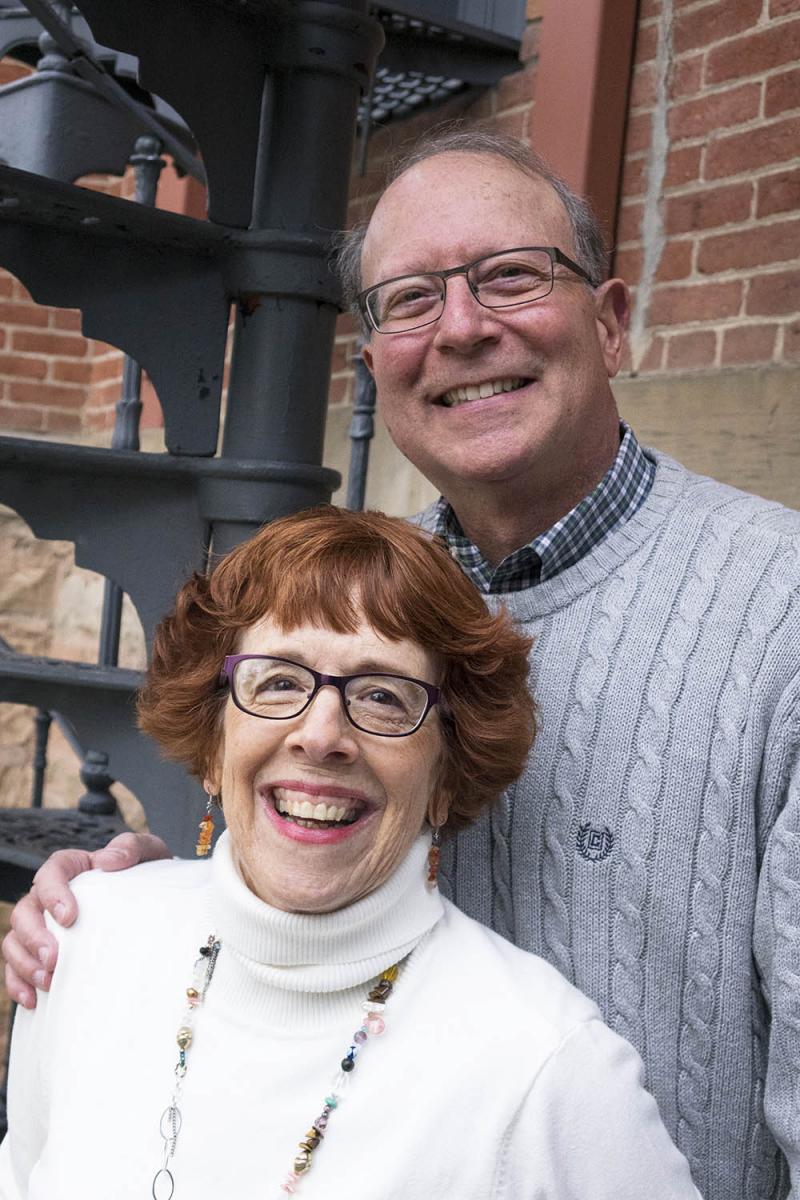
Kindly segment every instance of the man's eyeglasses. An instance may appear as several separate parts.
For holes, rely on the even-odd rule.
[[[587,272],[556,247],[524,247],[501,251],[448,270],[400,276],[379,283],[360,293],[357,298],[363,316],[378,333],[387,334],[407,332],[438,321],[444,311],[447,279],[455,275],[464,275],[471,291],[478,303],[490,309],[518,306],[546,297],[553,290],[556,264],[563,266],[592,286],[597,286]]]
[[[233,701],[241,711],[260,718],[283,720],[298,716],[311,704],[320,688],[330,685],[339,691],[346,717],[352,725],[363,732],[388,737],[407,736],[419,728],[432,707],[440,702],[440,689],[426,682],[394,674],[374,673],[339,676],[322,674],[294,661],[263,655],[230,655],[225,658],[220,680],[229,684]]]

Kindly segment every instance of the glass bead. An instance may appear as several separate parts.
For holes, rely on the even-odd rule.
[[[367,1028],[370,1035],[377,1036],[381,1035],[385,1030],[385,1023],[380,1016],[370,1016],[367,1022]]]
[[[380,1013],[384,1011],[386,1007],[384,1003],[376,1001],[364,1001],[361,1006],[364,1011],[368,1013]]]
[[[364,1029],[359,1029],[354,1035],[354,1042],[359,1045],[363,1045],[367,1040],[367,1034]]]
[[[341,1069],[345,1072],[351,1072],[354,1068],[355,1064],[352,1057],[345,1057],[341,1062]]]
[[[331,1094],[325,1097],[325,1104],[328,1108],[333,1109],[337,1108],[338,1103],[338,1099],[335,1095]]]

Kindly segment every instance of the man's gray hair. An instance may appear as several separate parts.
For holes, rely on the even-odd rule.
[[[431,131],[390,163],[385,184],[386,188],[414,165],[432,157],[451,152],[490,155],[504,159],[532,178],[541,179],[551,186],[562,202],[571,225],[576,257],[596,285],[606,278],[608,270],[608,254],[603,233],[597,218],[586,200],[579,196],[531,149],[516,139],[501,133],[449,123]],[[361,320],[356,298],[362,289],[361,260],[364,242],[369,222],[363,222],[354,228],[339,235],[336,242],[334,264],[342,284],[345,301],[357,318]]]

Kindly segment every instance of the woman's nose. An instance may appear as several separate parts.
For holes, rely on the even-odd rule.
[[[312,761],[322,761],[332,756],[343,761],[351,761],[358,755],[358,745],[354,729],[345,715],[342,696],[334,686],[325,685],[320,688],[310,704],[292,723],[292,728],[287,737],[287,743],[294,752],[307,755]]]

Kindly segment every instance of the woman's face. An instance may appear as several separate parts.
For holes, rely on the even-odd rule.
[[[310,913],[333,911],[366,896],[388,879],[409,851],[425,820],[444,746],[436,707],[430,712],[420,728],[405,738],[382,737],[359,731],[346,719],[338,690],[324,686],[304,713],[286,720],[262,719],[239,710],[229,697],[224,712],[222,738],[213,775],[206,784],[221,795],[234,853],[247,886],[263,900],[281,910]],[[295,661],[326,674],[344,675],[362,672],[388,672],[438,684],[435,660],[413,641],[387,641],[362,619],[355,633],[338,633],[326,628],[306,624],[285,632],[267,616],[244,632],[237,652],[265,654]],[[320,804],[347,812],[336,819],[353,823],[309,827],[309,808],[302,817],[296,806],[305,802],[321,816]]]

